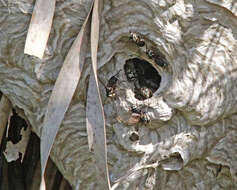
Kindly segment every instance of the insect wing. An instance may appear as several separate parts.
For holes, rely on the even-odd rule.
[[[132,113],[131,117],[128,119],[127,123],[128,125],[132,125],[137,124],[140,120],[140,114],[136,113]]]

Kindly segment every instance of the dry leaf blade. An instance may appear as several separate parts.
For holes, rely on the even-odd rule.
[[[77,37],[69,51],[57,79],[52,93],[49,101],[47,110],[45,116],[41,137],[41,171],[43,176],[47,161],[55,138],[60,125],[69,106],[77,86],[80,78],[82,68],[85,61],[86,54],[88,46],[89,38],[88,33],[89,35],[90,14],[91,10],[88,16],[85,21]]]
[[[107,156],[106,133],[105,126],[104,113],[102,103],[99,91],[97,75],[97,54],[99,39],[99,30],[101,11],[102,13],[103,1],[101,0],[95,0],[92,14],[91,31],[91,49],[92,65],[92,69],[90,77],[87,98],[87,109],[86,111],[87,123],[88,141],[90,150],[93,145],[96,161],[97,177],[102,189],[106,189],[111,190],[108,171],[107,160]]]
[[[53,18],[55,7],[56,0],[51,0],[47,1],[43,0],[37,0],[35,4],[30,24],[27,35],[24,52],[26,54],[33,55],[40,58],[40,60],[43,56],[47,43],[51,29]]]

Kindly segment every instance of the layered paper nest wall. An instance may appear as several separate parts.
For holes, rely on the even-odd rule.
[[[237,167],[237,83],[237,3],[233,0],[228,1],[208,0],[194,1],[190,0],[184,1],[153,1],[105,0],[101,26],[98,57],[98,75],[102,81],[106,81],[121,70],[117,93],[115,98],[107,98],[104,86],[100,83],[101,94],[106,117],[109,174],[112,184],[117,183],[117,189],[194,189],[236,189]],[[91,1],[57,0],[53,24],[43,60],[24,54],[24,47],[28,28],[33,8],[34,2],[30,0],[23,0],[7,1],[1,0],[0,7],[0,91],[7,96],[15,107],[22,109],[37,135],[41,134],[42,124],[48,101],[56,79],[66,55],[81,27],[88,13]],[[72,185],[76,189],[100,189],[96,180],[94,155],[88,149],[85,114],[86,96],[91,60],[88,54],[77,90],[58,133],[51,154],[52,159],[64,176]],[[134,58],[149,60],[145,52],[129,39],[129,31],[135,31],[142,35],[147,43],[163,53],[168,63],[168,68],[157,67],[150,61],[160,74],[161,80],[159,88],[150,99],[143,101],[137,100],[124,72],[124,65],[127,60]],[[131,105],[141,106],[146,111],[151,119],[150,123],[146,124],[140,122],[130,125]],[[134,134],[138,135],[139,139],[130,137]]]

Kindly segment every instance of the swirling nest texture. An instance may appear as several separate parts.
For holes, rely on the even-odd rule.
[[[168,68],[157,67],[161,80],[160,87],[151,98],[144,101],[135,100],[132,89],[127,81],[118,84],[117,96],[113,99],[106,97],[104,86],[100,83],[101,94],[106,117],[109,174],[112,183],[120,179],[117,189],[194,189],[237,189],[237,114],[237,86],[236,82],[237,74],[237,3],[233,0],[228,1],[210,0],[149,0],[134,1],[130,0],[105,0],[100,31],[100,35],[98,59],[98,73],[101,80],[107,80],[121,69],[120,77],[124,79],[123,67],[127,59],[136,58],[149,60],[141,49],[129,40],[129,31],[135,31],[142,35],[147,43],[153,46],[163,53],[168,63]],[[80,29],[89,11],[91,1],[81,0],[57,0],[53,24],[44,58],[40,60],[23,52],[27,32],[34,4],[34,0],[0,0],[0,90],[10,99],[14,106],[23,109],[35,132],[40,136],[43,118],[52,89],[65,57]],[[94,164],[95,160],[92,153],[88,151],[85,115],[86,90],[91,63],[90,54],[88,53],[82,75],[75,95],[58,133],[50,156],[64,175],[75,189],[100,189],[97,185]],[[130,105],[138,105],[147,110],[151,120],[149,124],[139,123],[132,125],[127,125],[127,117],[131,112]],[[126,176],[127,170],[136,166],[141,168]],[[158,163],[156,168],[153,163]]]

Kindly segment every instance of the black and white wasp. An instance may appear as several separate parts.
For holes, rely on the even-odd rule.
[[[129,39],[136,43],[137,46],[141,47],[145,46],[145,41],[141,35],[135,32],[131,32],[130,30],[130,35]]]
[[[143,111],[139,108],[135,106],[132,106],[131,108],[131,112],[135,114],[139,115],[139,122],[146,124],[145,125],[149,123],[151,122],[149,121],[151,121],[149,116],[148,116],[147,112]]]
[[[117,73],[111,77],[108,81],[106,85],[100,80],[101,84],[102,83],[106,90],[106,96],[112,98],[116,96],[116,92],[117,84],[119,80],[119,78],[117,77],[121,70],[119,70],[118,73]]]
[[[162,67],[166,67],[168,65],[164,55],[160,52],[157,50],[156,50],[153,48],[150,49],[146,47],[146,53],[149,59],[155,60],[154,61],[158,66]]]

